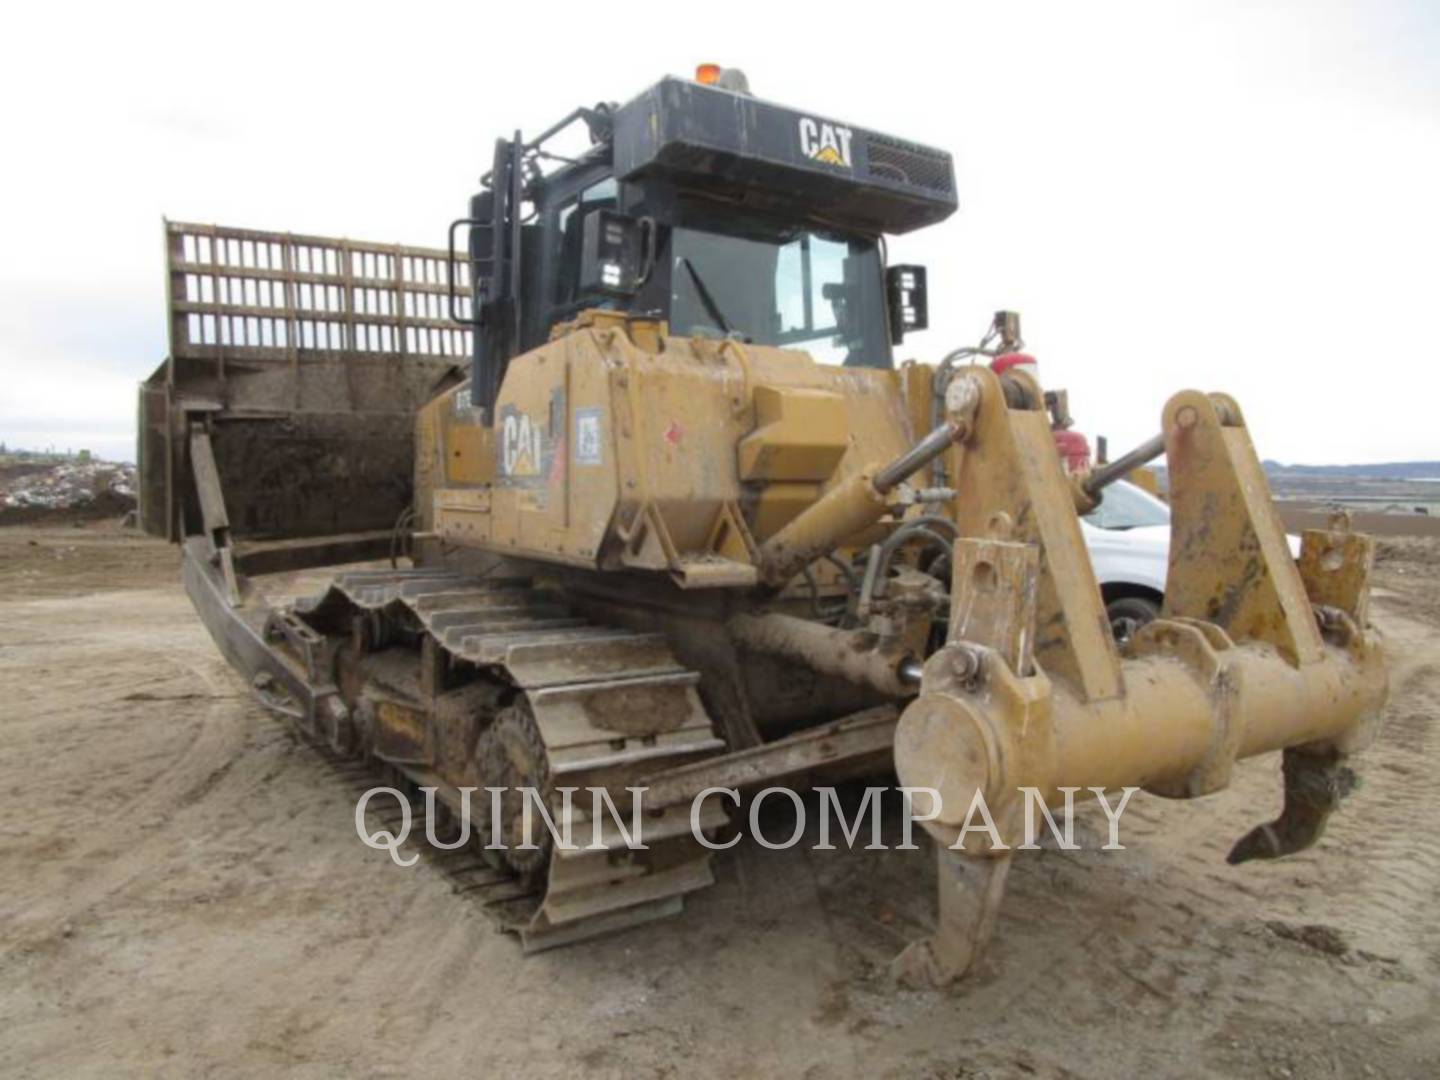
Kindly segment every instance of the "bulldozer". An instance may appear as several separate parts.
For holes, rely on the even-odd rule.
[[[500,138],[466,216],[451,223],[448,247],[424,249],[166,222],[171,355],[140,390],[141,522],[182,546],[183,585],[218,646],[263,702],[336,757],[369,762],[459,814],[475,790],[486,843],[478,884],[503,898],[526,951],[563,945],[680,912],[686,895],[709,884],[725,806],[705,794],[895,770],[940,862],[936,931],[896,959],[899,975],[938,985],[970,971],[998,921],[1027,789],[1054,807],[1082,788],[1193,798],[1224,789],[1239,758],[1283,751],[1284,810],[1237,841],[1231,861],[1279,857],[1310,847],[1354,781],[1349,758],[1373,739],[1387,684],[1379,639],[1367,616],[1373,542],[1340,522],[1306,533],[1293,557],[1237,401],[1222,393],[1181,390],[1163,406],[1154,438],[1105,465],[1067,470],[1054,435],[1068,425],[1066,395],[1040,386],[1033,364],[1008,362],[1023,345],[1018,315],[1000,312],[982,340],[933,362],[894,361],[907,335],[929,326],[926,268],[887,264],[885,238],[945,222],[958,208],[953,158],[929,146],[756,98],[742,72],[707,65],[692,78],[666,77],[626,103],[579,108],[537,136]],[[1077,523],[1114,481],[1164,454],[1173,515],[1162,615],[1117,646]],[[267,574],[339,566],[318,592],[275,598]],[[536,809],[595,842],[524,841]],[[989,844],[960,844],[979,801],[993,818]],[[563,797],[581,788],[603,792],[619,818]],[[618,823],[643,800],[643,848]]]

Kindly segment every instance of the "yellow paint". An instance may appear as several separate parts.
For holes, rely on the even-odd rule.
[[[434,492],[435,529],[447,542],[576,566],[662,571],[693,587],[752,583],[757,545],[828,489],[901,454],[916,438],[896,371],[820,366],[805,353],[762,346],[670,336],[664,324],[607,312],[590,312],[556,330],[550,341],[511,362],[496,405],[494,428],[478,428],[455,403],[462,386],[427,406],[422,426],[438,417],[446,448],[446,486]],[[487,492],[488,506],[455,499],[464,491]]]

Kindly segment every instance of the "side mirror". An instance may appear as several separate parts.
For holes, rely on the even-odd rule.
[[[629,297],[639,289],[643,252],[644,230],[641,221],[610,209],[596,209],[588,214],[583,221],[581,260],[578,285],[580,294],[594,292],[617,297]]]
[[[886,272],[887,303],[892,344],[901,344],[906,332],[928,329],[928,303],[926,267],[918,265],[896,265],[888,268]]]

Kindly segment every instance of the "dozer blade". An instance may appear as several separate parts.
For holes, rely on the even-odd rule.
[[[393,552],[395,526],[412,502],[415,415],[426,400],[460,379],[469,333],[456,322],[406,319],[404,313],[422,301],[467,295],[459,280],[443,251],[329,238],[166,222],[169,357],[140,387],[139,462],[140,520],[147,532],[175,541],[223,527],[239,572],[259,573],[383,557]],[[393,294],[389,313],[368,312],[358,321],[351,307],[361,285]],[[224,523],[215,520],[215,498],[223,496]],[[192,436],[204,432],[208,444],[198,454]],[[402,274],[402,262],[425,273]]]

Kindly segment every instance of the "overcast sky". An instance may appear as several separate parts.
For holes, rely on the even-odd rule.
[[[932,360],[979,337],[996,308],[1018,309],[1047,385],[1067,387],[1080,427],[1123,448],[1154,432],[1165,397],[1179,388],[1225,389],[1239,398],[1263,457],[1310,463],[1439,458],[1440,268],[1440,3],[1054,4],[639,4],[291,4],[22,6],[9,11],[0,67],[7,164],[0,176],[0,438],[11,445],[73,447],[133,458],[134,387],[165,355],[162,217],[440,247],[448,220],[461,214],[497,133],[542,128],[578,104],[627,99],[664,74],[689,74],[701,60],[744,68],[758,96],[945,148],[955,153],[961,210],[947,223],[891,243],[891,258],[930,266],[932,330],[907,339],[901,355]]]

